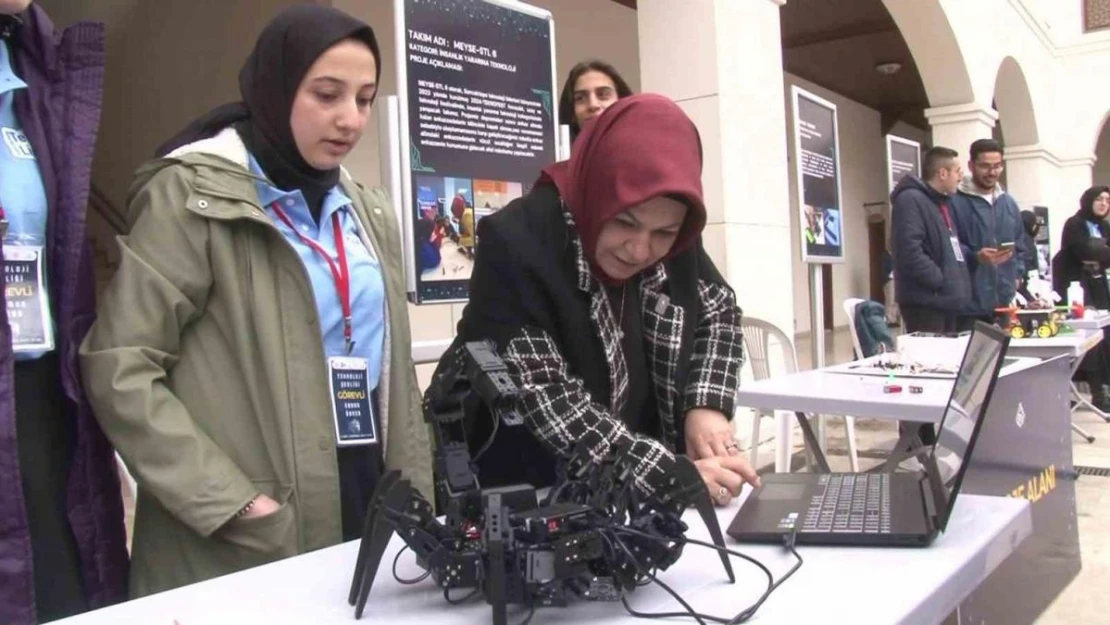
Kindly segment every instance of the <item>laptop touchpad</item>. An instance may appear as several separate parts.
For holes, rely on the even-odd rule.
[[[806,484],[798,483],[775,483],[764,486],[759,493],[759,499],[765,501],[780,501],[801,499],[805,494],[807,489]]]

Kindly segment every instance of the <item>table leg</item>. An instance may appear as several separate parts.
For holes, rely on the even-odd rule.
[[[806,446],[810,450],[813,455],[818,471],[827,473],[831,471],[825,456],[818,441],[818,439],[806,414],[800,411],[796,411],[795,413],[804,437]]]
[[[880,465],[868,471],[878,473],[895,471],[900,463],[909,458],[921,456],[928,452],[928,448],[921,441],[917,433],[917,427],[900,428],[901,432],[898,440],[885,461]]]
[[[1095,437],[1090,434],[1073,421],[1070,425],[1071,425],[1072,430],[1084,438],[1089,443],[1095,443]]]
[[[1080,408],[1085,408],[1095,413],[1099,417],[1106,421],[1110,422],[1110,415],[1096,408],[1079,390],[1073,380],[1070,384],[1071,395],[1075,402],[1071,409],[1072,414]]]
[[[1089,443],[1093,443],[1095,438],[1074,422],[1074,416],[1076,411],[1085,408],[1093,412],[1105,421],[1110,423],[1110,416],[1098,409],[1081,393],[1072,379],[1069,379],[1069,387],[1074,403],[1071,407],[1069,413],[1072,419],[1071,428]],[[1075,374],[1082,362],[1082,358],[1076,358],[1073,363],[1071,372],[1074,379]]]
[[[789,412],[774,411],[777,432],[776,437],[775,471],[779,473],[786,473],[791,472],[791,463],[793,432]]]

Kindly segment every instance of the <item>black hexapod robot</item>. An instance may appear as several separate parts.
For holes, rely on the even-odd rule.
[[[695,505],[717,546],[724,547],[723,536],[705,486],[693,463],[682,456],[668,483],[647,498],[632,487],[631,469],[623,449],[599,463],[581,448],[562,463],[558,481],[541,503],[534,487],[523,485],[482,489],[478,483],[463,429],[464,401],[475,396],[488,405],[497,420],[491,440],[499,426],[519,427],[523,421],[511,410],[517,390],[491,343],[475,341],[456,351],[456,364],[438,375],[425,399],[424,414],[434,431],[437,496],[446,516],[445,523],[436,518],[432,505],[395,470],[381,478],[369,508],[349,598],[357,619],[361,617],[385,549],[395,530],[428,573],[411,584],[430,576],[451,603],[450,590],[471,589],[472,596],[481,593],[492,607],[494,625],[506,625],[509,603],[528,607],[565,606],[572,598],[618,601],[652,571],[664,570],[677,561],[686,543],[681,515],[688,505]],[[726,553],[719,552],[730,582],[736,581]]]

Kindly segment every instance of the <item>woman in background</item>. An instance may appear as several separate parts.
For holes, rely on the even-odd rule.
[[[1052,274],[1053,290],[1063,297],[1067,297],[1068,287],[1073,282],[1077,282],[1083,287],[1085,307],[1110,311],[1110,289],[1105,272],[1110,268],[1110,248],[1107,244],[1110,228],[1107,218],[1110,213],[1110,187],[1100,185],[1089,188],[1081,196],[1079,210],[1064,223],[1061,238],[1061,246],[1052,262]],[[1086,355],[1079,371],[1087,381],[1094,407],[1105,413],[1110,413],[1110,329],[1105,329],[1103,341]]]
[[[618,100],[633,95],[632,91],[626,82],[612,65],[600,60],[589,60],[577,64],[570,71],[561,93],[559,109],[559,115],[561,122],[569,125],[572,142],[577,138],[585,122],[596,117]]]

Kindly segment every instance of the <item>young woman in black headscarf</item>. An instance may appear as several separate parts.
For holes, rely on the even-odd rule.
[[[1066,297],[1068,286],[1075,281],[1083,287],[1085,307],[1110,310],[1110,290],[1105,272],[1110,268],[1110,247],[1106,244],[1110,233],[1110,187],[1098,185],[1087,189],[1080,198],[1080,208],[1063,226],[1060,251],[1052,259],[1052,276],[1053,288],[1061,297]],[[1093,404],[1100,411],[1110,414],[1110,331],[1107,331],[1102,343],[1088,353],[1081,366],[1081,371],[1089,385]]]
[[[148,594],[338,543],[359,536],[369,497],[382,468],[402,469],[422,492],[431,495],[430,451],[412,362],[398,228],[385,192],[357,185],[340,165],[362,136],[377,89],[382,59],[372,29],[365,24],[328,6],[302,5],[285,10],[264,29],[239,75],[243,102],[223,106],[200,118],[160,149],[158,158],[139,169],[129,198],[130,236],[121,243],[121,264],[100,302],[100,316],[81,348],[84,381],[101,425],[136,476],[138,496],[132,556],[132,594]]]

